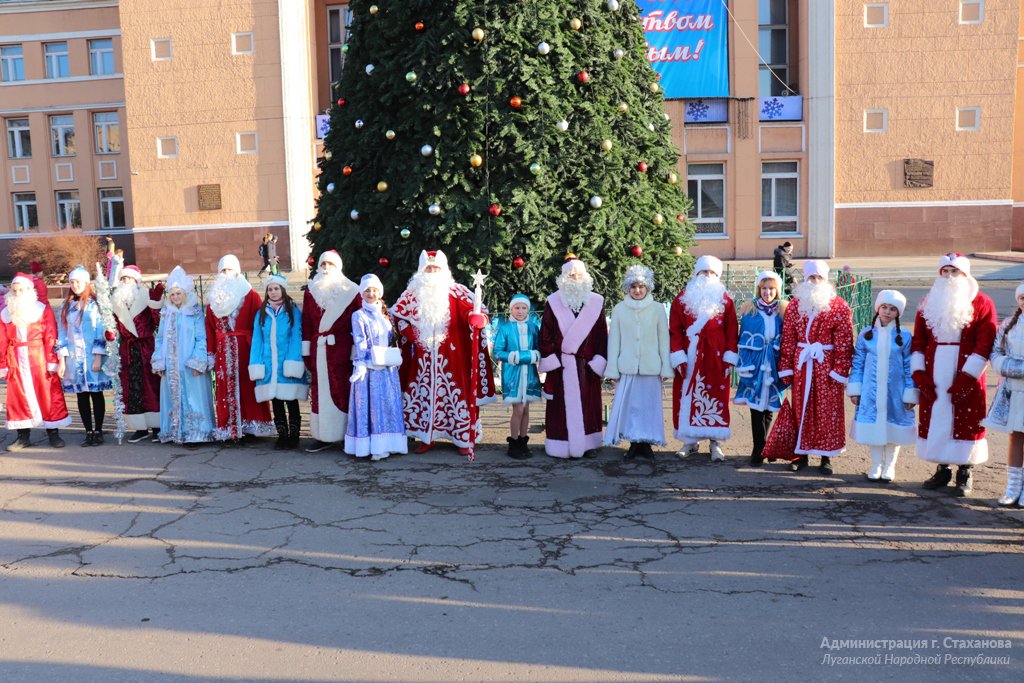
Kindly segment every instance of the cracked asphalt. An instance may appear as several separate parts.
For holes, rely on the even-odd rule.
[[[864,481],[868,453],[855,445],[835,461],[836,477],[820,477],[814,467],[794,475],[779,463],[755,470],[746,465],[750,441],[746,410],[734,410],[734,438],[725,445],[726,463],[711,463],[707,452],[684,461],[662,448],[655,463],[622,461],[622,449],[605,448],[597,459],[566,462],[541,455],[542,434],[532,434],[533,458],[519,463],[502,455],[508,412],[499,404],[484,409],[486,445],[471,464],[449,447],[374,463],[352,460],[337,449],[315,454],[273,451],[271,439],[250,448],[185,448],[148,443],[81,449],[81,428],[63,431],[68,448],[49,450],[42,431],[32,432],[38,446],[0,459],[0,680],[102,681],[635,681],[824,680],[1019,681],[1024,673],[1024,511],[994,507],[1004,483],[1006,438],[992,434],[992,461],[977,469],[975,498],[962,499],[918,488],[931,470],[907,449],[900,457],[897,485],[881,486]],[[917,643],[910,650],[877,643],[829,650],[822,639]],[[994,663],[951,663],[946,656],[1007,657]],[[953,646],[973,640],[1010,641],[1010,648]],[[917,663],[885,664],[885,655],[919,656]],[[826,656],[880,658],[883,663],[825,660]]]

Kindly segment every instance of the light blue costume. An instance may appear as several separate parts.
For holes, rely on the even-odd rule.
[[[197,303],[191,279],[178,265],[172,272],[167,281],[168,292],[176,288],[184,289],[187,298],[181,309],[167,301],[161,310],[159,327],[156,337],[152,364],[153,372],[165,372],[161,380],[160,395],[160,442],[193,443],[213,440],[214,420],[212,389],[208,365],[204,309]],[[193,370],[199,371],[200,375],[193,375]]]
[[[379,302],[372,304],[363,303],[362,307],[352,314],[353,360],[354,373],[351,379],[349,413],[344,446],[345,452],[358,457],[372,456],[372,460],[380,460],[393,453],[406,453],[407,449],[402,392],[397,367],[374,364],[373,347],[382,350],[393,343],[394,333],[390,321],[384,316]],[[369,274],[362,277],[360,284],[360,294],[372,285],[383,295],[383,286],[376,276]]]
[[[57,349],[58,355],[65,357],[66,368],[62,383],[64,391],[77,393],[103,391],[112,387],[111,378],[102,371],[98,372],[91,370],[95,353],[105,357],[106,353],[106,344],[101,314],[96,300],[92,297],[82,311],[77,301],[65,302],[66,312],[62,309],[57,315],[58,331],[58,340]]]
[[[537,366],[539,362],[539,324],[534,317],[528,316],[527,321],[521,322],[510,319],[501,321],[498,325],[492,355],[503,364],[501,373],[503,402],[511,404],[526,403],[540,400],[541,389]],[[512,299],[510,305],[518,300],[529,305],[529,298],[517,293]]]
[[[850,436],[858,443],[871,446],[910,445],[916,442],[915,414],[913,409],[907,409],[903,403],[916,403],[917,395],[911,376],[910,350],[912,334],[906,330],[899,333],[902,343],[898,345],[895,322],[884,327],[879,323],[873,327],[862,330],[855,345],[852,367],[847,392],[850,396],[860,396],[856,410]],[[884,373],[886,382],[881,386],[879,375]],[[866,339],[867,330],[873,330],[871,339]]]
[[[778,412],[782,402],[782,393],[785,389],[778,376],[778,365],[780,354],[783,316],[778,308],[771,316],[755,305],[755,309],[741,317],[738,348],[739,359],[736,370],[739,377],[734,403],[749,406],[752,410]]]
[[[277,311],[267,302],[263,306],[256,314],[253,324],[253,334],[248,369],[250,377],[256,382],[255,395],[258,402],[265,402],[273,399],[286,400],[306,399],[308,392],[305,371],[302,357],[301,310],[293,306],[291,322],[283,305]],[[262,311],[266,312],[265,318],[261,324]]]

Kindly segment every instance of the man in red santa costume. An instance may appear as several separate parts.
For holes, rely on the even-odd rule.
[[[829,268],[825,261],[811,260],[803,263],[804,281],[795,288],[793,297],[784,315],[778,375],[784,385],[792,387],[792,406],[796,424],[796,442],[791,470],[798,471],[808,466],[808,455],[821,456],[819,471],[826,476],[833,473],[831,458],[845,451],[845,388],[852,370],[853,342],[852,312],[846,301],[837,296],[835,288],[828,280]]]
[[[966,496],[973,492],[972,466],[988,460],[988,446],[982,422],[986,412],[986,388],[985,369],[998,328],[995,306],[988,296],[979,292],[978,282],[970,275],[970,262],[963,254],[949,253],[939,259],[939,276],[917,311],[911,350],[912,378],[920,394],[919,424],[916,451],[918,457],[937,464],[936,473],[922,485],[928,490],[946,486],[952,478],[951,463],[959,466],[956,475],[957,495]]]
[[[119,338],[120,378],[124,405],[125,426],[133,432],[126,438],[131,444],[147,439],[152,431],[151,441],[157,442],[160,423],[160,378],[152,372],[151,361],[155,346],[155,336],[159,321],[159,311],[162,305],[163,286],[159,285],[151,290],[142,285],[142,272],[134,265],[123,267],[118,285],[111,295],[111,306],[115,317]]]
[[[719,442],[731,436],[729,406],[732,368],[738,360],[738,324],[734,303],[720,280],[724,264],[717,258],[706,254],[697,259],[693,276],[685,288],[671,303],[669,324],[670,362],[675,369],[673,381],[673,420],[676,436],[684,445],[676,454],[683,459],[699,451],[699,442],[706,438],[710,440],[711,459],[717,462],[725,459]]]
[[[560,458],[595,457],[602,443],[602,404],[601,383],[607,363],[608,332],[604,314],[604,298],[593,292],[593,280],[582,261],[573,257],[563,263],[561,274],[555,281],[559,290],[547,297],[539,333],[540,373],[547,373],[543,389],[546,399],[546,428],[545,451],[549,456]]]
[[[351,333],[352,316],[361,306],[359,286],[342,273],[342,259],[336,250],[321,253],[318,263],[318,271],[305,292],[302,313],[302,353],[311,376],[310,390],[311,400],[310,428],[315,442],[307,448],[306,452],[317,452],[344,440],[348,418],[350,394],[350,378],[353,373],[352,352],[353,341]]]
[[[218,274],[206,293],[206,330],[209,367],[214,369],[216,384],[215,410],[216,416],[215,439],[246,444],[254,436],[266,436],[275,432],[270,413],[269,402],[259,403],[255,395],[255,383],[249,378],[248,369],[255,316],[262,304],[260,297],[242,275],[237,257],[229,254],[221,258],[218,264]]]
[[[476,358],[472,358],[472,334],[479,334],[484,316],[473,318],[473,293],[466,287],[454,281],[446,255],[440,251],[422,251],[418,270],[390,312],[397,322],[403,354],[400,378],[403,390],[403,403],[407,434],[422,441],[414,452],[423,454],[439,439],[448,440],[457,446],[462,455],[470,455],[481,432],[478,407],[495,400],[493,373],[486,345],[481,342]],[[473,385],[473,364],[476,365],[477,384]]]
[[[30,265],[33,284],[39,301],[46,303],[48,302],[48,288],[44,280],[42,266],[36,261],[31,261]]]
[[[59,435],[59,429],[72,423],[65,402],[60,377],[64,370],[64,359],[57,356],[54,349],[57,342],[57,330],[56,319],[49,305],[39,300],[31,277],[19,272],[13,280],[9,291],[5,296],[6,306],[0,315],[0,379],[7,380],[7,429],[17,431],[16,441],[6,447],[8,451],[18,451],[30,446],[30,428],[42,426],[46,429],[50,447],[62,448],[65,444]]]

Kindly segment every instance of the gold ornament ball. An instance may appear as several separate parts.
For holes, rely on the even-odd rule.
[[[649,87],[651,91],[655,93],[659,92],[660,86],[657,82],[652,82]]]
[[[569,23],[570,28],[573,30],[580,30],[582,27],[582,23],[581,19],[577,18],[572,18]]]
[[[325,160],[329,161],[332,159],[333,155],[331,149],[326,149],[328,150],[325,150],[323,155]]]
[[[483,161],[482,157],[478,154],[472,154],[469,158],[469,164],[475,168],[482,166]]]
[[[673,250],[673,251],[676,256],[680,256],[683,254],[683,250],[681,246],[675,246]]]
[[[485,33],[483,29],[479,27],[473,29],[472,33],[472,37],[475,41],[479,42],[483,40],[485,36]]]
[[[606,139],[601,142],[601,149],[605,152],[609,152],[613,149],[613,145],[612,140]]]
[[[319,222],[314,222],[313,226],[312,226],[314,231],[318,231],[322,229],[322,224]]]
[[[387,140],[393,140],[396,136],[396,134],[394,130],[390,129],[386,131],[385,136]]]
[[[378,182],[376,187],[378,192],[386,192],[389,186],[387,182],[382,180]]]
[[[673,185],[677,184],[679,181],[678,175],[674,172],[670,172],[667,177],[668,182]]]
[[[618,105],[618,110],[620,113],[624,113],[628,112],[628,105],[624,102],[620,102]]]
[[[655,213],[653,217],[653,221],[655,225],[659,225],[659,226],[663,224],[664,220],[663,216],[659,213]]]
[[[379,9],[377,5],[371,5],[369,9],[369,13],[372,15],[376,15],[378,13]]]

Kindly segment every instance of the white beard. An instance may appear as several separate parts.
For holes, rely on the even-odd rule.
[[[38,321],[40,317],[37,294],[33,288],[28,288],[17,294],[12,290],[5,295],[5,301],[11,321],[18,327],[23,327]]]
[[[715,319],[725,311],[724,296],[726,292],[725,287],[718,278],[710,278],[705,275],[701,275],[693,278],[686,287],[681,300],[685,308],[696,317],[704,316],[708,319]]]
[[[974,312],[972,301],[971,282],[967,277],[938,277],[921,307],[921,312],[932,332],[941,337],[958,337],[963,328],[973,320]]]
[[[240,306],[244,297],[251,290],[251,286],[243,277],[219,273],[208,289],[206,299],[216,317],[227,317]]]
[[[435,349],[446,339],[450,320],[450,292],[456,286],[449,270],[433,273],[420,272],[414,275],[408,283],[408,289],[413,295],[417,304],[416,316],[414,323],[418,331],[420,341],[426,348]]]
[[[583,279],[578,281],[568,278],[567,275],[560,275],[556,280],[558,291],[563,301],[574,314],[578,314],[589,298],[593,290],[593,279],[589,274],[585,274]]]
[[[829,309],[832,301],[836,294],[835,288],[829,281],[816,282],[804,281],[795,290],[794,297],[799,300],[799,311],[809,317],[823,312]]]
[[[111,295],[111,301],[114,308],[119,309],[126,312],[130,311],[137,295],[140,289],[139,284],[133,280],[129,283],[121,283],[116,287]]]

